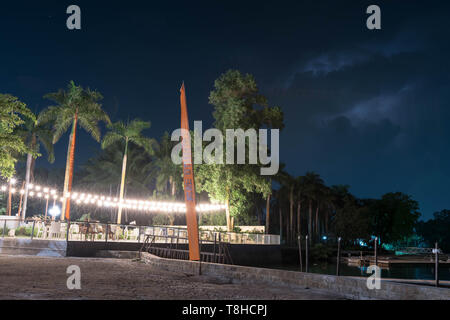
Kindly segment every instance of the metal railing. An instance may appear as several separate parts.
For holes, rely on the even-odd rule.
[[[172,237],[177,237],[180,243],[187,243],[187,229],[182,227],[173,226],[142,226],[106,223],[88,221],[84,222],[74,221],[69,223],[69,229],[67,229],[68,222],[55,221],[50,219],[29,219],[23,220],[11,218],[5,219],[0,219],[0,237],[7,238],[16,238],[25,237],[35,239],[47,239],[75,241],[117,241],[136,242],[140,243],[144,241],[146,236],[150,235],[155,238],[154,243],[168,243]],[[280,235],[272,235],[252,233],[238,233],[218,231],[199,230],[199,239],[204,242],[208,241],[212,242],[220,236],[223,242],[239,244],[280,245]]]

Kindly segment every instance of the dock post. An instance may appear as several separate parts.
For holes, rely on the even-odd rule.
[[[300,268],[300,272],[303,272],[303,268],[302,255],[301,238],[301,235],[298,235],[298,242],[299,254]]]
[[[307,234],[306,238],[305,243],[306,241],[305,246],[305,250],[306,268],[305,270],[308,274],[309,270],[309,254],[308,250],[309,246],[309,241],[308,241],[309,236]]]
[[[436,241],[435,246],[435,279],[435,283],[436,287],[439,287],[439,253],[438,244]]]
[[[379,265],[378,264],[377,248],[378,237],[375,237],[374,242],[374,252],[375,266]]]
[[[339,237],[338,240],[338,245],[337,256],[337,260],[336,275],[339,276],[340,274],[340,256],[341,252],[340,254],[341,244],[341,237]]]

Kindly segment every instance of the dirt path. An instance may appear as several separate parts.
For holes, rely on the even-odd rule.
[[[207,276],[194,276],[159,270],[145,264],[128,260],[89,258],[54,258],[31,256],[12,256],[0,255],[0,299],[339,299],[340,297],[326,291],[301,288],[291,288],[280,286],[230,284]],[[78,265],[81,270],[81,290],[67,290],[66,282],[69,275],[66,271],[69,265]]]

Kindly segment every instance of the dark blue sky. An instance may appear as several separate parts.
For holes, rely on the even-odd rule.
[[[257,1],[160,2],[131,0],[118,2],[102,1],[16,1],[0,2],[0,92],[16,95],[36,112],[49,104],[41,98],[44,94],[65,87],[69,80],[99,90],[105,97],[103,104],[113,120],[139,117],[152,122],[152,127],[146,134],[156,137],[179,126],[179,88],[182,81],[186,82],[190,120],[203,120],[206,126],[212,123],[212,106],[208,105],[208,95],[216,78],[231,67],[253,74],[271,104],[281,106],[285,114],[286,127],[281,136],[281,160],[291,174],[298,175],[313,170],[322,175],[327,184],[349,184],[353,193],[360,197],[378,197],[388,191],[403,191],[419,201],[422,212],[427,219],[435,211],[450,207],[448,151],[450,111],[448,107],[450,91],[449,41],[450,29],[448,22],[450,7],[445,1]],[[76,164],[80,165],[100,147],[82,132],[77,148]],[[82,12],[82,31],[69,31],[66,27],[66,7],[71,4],[80,5]],[[371,31],[366,28],[366,9],[371,3],[381,6],[382,30]],[[63,167],[68,138],[66,134],[56,146],[56,166]],[[43,166],[46,159],[40,159],[38,163]]]

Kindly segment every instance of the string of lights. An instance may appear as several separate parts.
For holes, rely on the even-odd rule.
[[[39,198],[58,201],[62,203],[69,197],[74,204],[83,205],[96,205],[97,207],[112,208],[117,208],[122,205],[122,208],[136,211],[178,213],[186,213],[186,205],[182,202],[158,201],[138,199],[120,199],[116,197],[107,196],[99,194],[95,194],[84,192],[74,192],[63,194],[55,189],[48,187],[29,183],[28,186],[28,196],[32,198]],[[222,211],[226,209],[226,205],[221,204],[201,203],[196,206],[197,212],[207,212]],[[12,195],[18,193],[22,195],[27,191],[23,188],[19,189],[15,187],[17,180],[12,178],[9,183],[0,187],[1,192],[9,191]]]

